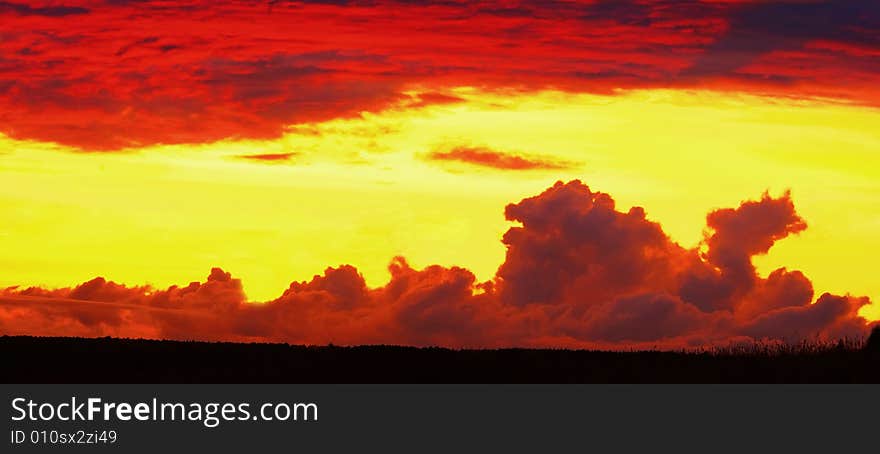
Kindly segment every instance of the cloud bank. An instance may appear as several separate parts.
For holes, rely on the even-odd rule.
[[[800,272],[781,268],[761,277],[751,259],[767,252],[776,242],[807,229],[806,222],[797,214],[789,194],[746,201],[737,207],[709,212],[705,240],[699,248],[686,249],[671,240],[657,223],[650,221],[641,207],[619,212],[611,195],[594,191],[579,181],[559,182],[542,193],[505,207],[505,217],[519,225],[510,228],[502,238],[508,252],[494,279],[480,283],[468,269],[435,265],[416,270],[399,256],[389,264],[390,280],[380,287],[369,288],[358,270],[348,264],[330,268],[308,281],[294,281],[280,297],[266,302],[248,302],[238,279],[215,267],[205,281],[167,288],[131,287],[98,278],[68,289],[10,288],[0,292],[0,333],[63,336],[106,336],[301,343],[438,345],[453,347],[567,347],[618,349],[641,348],[685,348],[748,340],[793,341],[867,336],[870,325],[857,311],[871,302],[865,297],[825,294],[816,297],[810,280]]]
[[[708,89],[800,98],[834,98],[871,106],[880,106],[880,4],[874,0],[496,0],[479,2],[390,0],[346,1],[84,1],[0,3],[0,132],[15,138],[56,142],[87,150],[112,150],[160,144],[211,142],[228,138],[276,138],[291,125],[355,116],[362,112],[456,102],[448,88],[466,86],[489,90],[538,90],[550,88],[580,93],[614,94],[621,90],[661,88]],[[407,93],[415,88],[428,92],[415,103]]]

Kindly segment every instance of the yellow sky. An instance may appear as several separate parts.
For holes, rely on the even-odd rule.
[[[880,148],[880,111],[826,102],[807,102],[705,92],[645,91],[606,96],[541,93],[486,93],[464,88],[455,91],[468,102],[413,110],[402,109],[292,128],[282,139],[267,141],[231,141],[195,146],[167,146],[116,153],[76,153],[56,145],[18,141],[0,135],[0,285],[68,286],[99,275],[128,284],[150,283],[160,287],[203,279],[211,267],[219,266],[242,278],[250,299],[274,299],[293,280],[307,279],[331,265],[347,263],[357,266],[373,286],[387,280],[386,265],[394,255],[405,255],[416,267],[434,263],[468,267],[481,279],[490,279],[505,254],[499,237],[509,226],[502,217],[505,204],[538,193],[557,180],[580,178],[594,189],[611,193],[623,209],[640,204],[675,240],[690,248],[700,240],[707,211],[790,188],[797,208],[811,227],[800,236],[784,240],[758,261],[763,273],[782,265],[802,270],[813,280],[817,294],[826,291],[880,297],[880,287],[872,273],[874,257],[880,256],[880,211],[880,169],[874,156]],[[474,146],[577,163],[567,170],[510,171],[426,161],[427,152],[459,145]],[[268,164],[239,158],[238,154],[297,153],[291,161]],[[880,319],[880,304],[863,313]]]

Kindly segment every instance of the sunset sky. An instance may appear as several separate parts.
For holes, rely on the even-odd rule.
[[[767,232],[769,244],[743,249],[761,277],[727,296],[756,302],[757,283],[779,267],[802,271],[815,293],[880,299],[874,263],[880,252],[880,108],[880,3],[873,0],[753,0],[439,1],[241,1],[218,6],[212,2],[71,0],[56,2],[0,2],[0,289],[13,286],[0,301],[0,332],[47,334],[22,300],[21,290],[72,288],[99,275],[144,293],[200,280],[215,266],[241,279],[243,302],[270,302],[330,267],[352,265],[371,289],[389,289],[398,255],[415,271],[434,265],[471,271],[476,282],[495,281],[496,290],[473,289],[499,305],[498,314],[522,305],[507,300],[516,251],[505,232],[527,221],[505,212],[505,206],[542,193],[559,181],[580,180],[592,190],[612,195],[621,214],[637,206],[668,235],[672,249],[705,254],[708,272],[727,273],[728,262],[712,259],[712,233],[721,231],[706,214],[750,200],[794,205],[780,229]],[[512,334],[499,343],[538,345],[670,339],[682,332],[645,339],[553,329],[526,337]],[[712,306],[712,325],[734,337],[760,332],[737,308]],[[405,343],[481,344],[481,338],[462,341],[445,332],[433,338],[399,337]],[[70,333],[165,336],[161,330],[115,331],[106,327]],[[302,341],[335,337],[264,336],[255,322],[240,336]],[[861,302],[852,307],[869,320],[880,319],[880,305]],[[614,292],[608,301],[640,296],[645,285]],[[691,311],[687,293],[666,286],[649,290],[680,298]],[[684,252],[669,252],[671,268],[694,258]],[[384,338],[337,334],[354,342]],[[592,197],[577,186],[564,186],[573,194]],[[105,303],[140,305],[127,297]],[[754,230],[747,223],[736,227],[743,236]],[[699,339],[717,340],[701,327]],[[715,313],[731,310],[733,323]]]

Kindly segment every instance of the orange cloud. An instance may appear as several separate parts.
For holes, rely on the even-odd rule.
[[[503,235],[508,254],[494,279],[480,283],[468,269],[435,265],[415,270],[402,258],[395,258],[390,265],[391,280],[381,287],[369,288],[356,268],[347,265],[331,268],[307,281],[295,282],[278,298],[264,303],[247,302],[240,280],[215,267],[205,281],[161,290],[143,286],[129,287],[99,278],[71,288],[50,290],[39,288],[10,288],[0,292],[0,333],[9,334],[136,337],[305,343],[437,345],[459,347],[539,346],[605,348],[677,348],[720,344],[745,339],[795,341],[807,338],[831,339],[866,336],[871,325],[857,312],[869,299],[823,293],[814,303],[812,284],[802,273],[781,268],[764,277],[757,274],[751,258],[767,252],[775,242],[804,230],[807,224],[798,216],[788,194],[744,202],[738,207],[710,212],[704,250],[683,248],[669,239],[659,224],[648,220],[642,207],[619,212],[612,197],[576,181],[560,182],[540,194],[509,205],[504,212],[509,220],[521,223]]]
[[[238,158],[243,159],[258,161],[271,162],[288,161],[298,153],[289,152],[287,153],[269,153],[263,154],[241,155],[237,156]]]
[[[503,170],[553,170],[570,168],[574,165],[570,163],[497,151],[481,147],[473,147],[459,146],[446,151],[433,151],[427,155],[427,159],[434,161],[441,161],[456,162]]]

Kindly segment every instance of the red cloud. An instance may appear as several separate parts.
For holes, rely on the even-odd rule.
[[[383,0],[358,2],[183,2],[169,1],[48,3],[36,6],[14,2],[0,2],[3,31],[0,56],[0,132],[19,138],[58,142],[88,150],[108,150],[162,143],[197,143],[229,138],[268,138],[280,136],[288,126],[398,107],[409,108],[457,101],[444,90],[453,86],[531,90],[546,88],[610,94],[619,89],[682,87],[743,90],[797,97],[837,97],[871,105],[880,103],[876,57],[880,44],[874,31],[880,24],[880,8],[874,0],[775,2],[580,1],[404,2]],[[415,99],[409,94],[414,87],[429,91]]]
[[[504,170],[552,170],[568,168],[573,164],[559,161],[555,161],[497,151],[481,147],[471,147],[459,146],[447,151],[435,151],[428,154],[427,159],[434,161],[449,161]]]
[[[870,325],[857,312],[869,299],[823,294],[814,304],[812,284],[802,273],[779,268],[763,278],[756,271],[751,258],[767,252],[775,242],[807,228],[795,211],[789,194],[744,202],[738,208],[715,210],[707,216],[706,252],[684,248],[670,240],[659,225],[646,219],[642,207],[619,212],[609,194],[594,192],[579,181],[555,184],[543,193],[506,207],[506,218],[521,223],[503,235],[508,254],[493,280],[479,283],[468,269],[435,265],[418,270],[399,257],[390,264],[391,280],[383,286],[370,289],[356,268],[346,265],[329,269],[308,281],[295,282],[277,299],[263,303],[247,302],[239,280],[215,267],[205,281],[163,290],[125,286],[98,278],[70,289],[11,288],[0,293],[0,332],[8,334],[98,336],[107,335],[162,338],[305,343],[439,345],[457,347],[539,346],[611,348],[673,348],[717,344],[749,338],[791,342],[806,338],[830,339],[866,336]]]
[[[271,162],[288,161],[298,153],[289,152],[287,153],[269,153],[263,154],[241,155],[237,156],[238,158],[257,161]]]

